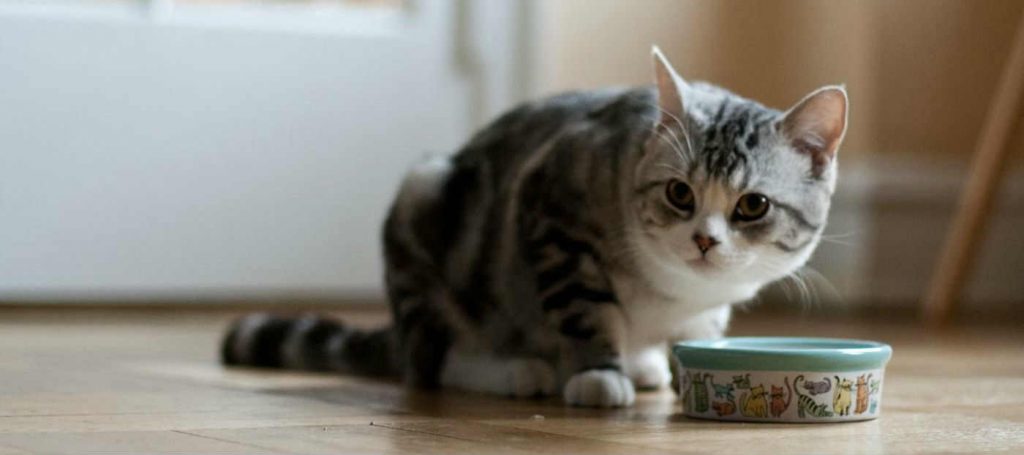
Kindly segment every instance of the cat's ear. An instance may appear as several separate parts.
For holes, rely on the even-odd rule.
[[[848,98],[844,86],[827,86],[814,91],[786,112],[780,124],[781,131],[797,151],[809,155],[812,160],[812,168],[815,175],[820,175],[834,159],[847,127]]]
[[[657,46],[652,46],[652,54],[658,101],[658,105],[660,109],[658,123],[666,125],[675,124],[683,119],[684,113],[683,100],[682,96],[686,83],[675,71]]]

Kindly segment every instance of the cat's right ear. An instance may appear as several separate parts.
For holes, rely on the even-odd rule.
[[[664,125],[681,124],[685,112],[682,96],[686,83],[675,71],[657,46],[652,46],[652,53],[658,102],[660,110],[658,123]]]
[[[813,174],[819,175],[833,162],[847,127],[848,97],[844,86],[826,86],[813,92],[798,103],[785,114],[780,124],[782,131],[791,142],[796,150],[811,157]]]

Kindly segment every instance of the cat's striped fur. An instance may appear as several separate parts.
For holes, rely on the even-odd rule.
[[[225,363],[401,376],[415,386],[447,386],[519,396],[562,393],[569,404],[615,406],[631,404],[634,386],[658,387],[669,380],[664,343],[677,338],[721,336],[728,320],[730,305],[751,298],[761,286],[794,271],[808,259],[824,226],[835,177],[834,153],[845,128],[846,97],[840,88],[822,89],[786,115],[707,84],[685,84],[656,52],[657,87],[569,93],[519,107],[484,128],[451,158],[433,158],[410,171],[383,226],[387,287],[394,325],[372,331],[356,330],[314,315],[292,318],[255,314],[233,325],[222,348]],[[771,211],[756,223],[730,220],[738,195],[755,190],[771,199]],[[669,181],[685,181],[695,196],[695,209],[682,211],[665,200]],[[714,246],[697,251],[697,236],[707,236]],[[815,125],[817,117],[840,115],[841,129],[833,118]]]

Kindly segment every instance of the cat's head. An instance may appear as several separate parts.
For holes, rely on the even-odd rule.
[[[771,387],[771,391],[770,395],[776,398],[780,398],[784,396],[784,389],[781,387],[777,387],[779,386],[772,385]]]
[[[719,88],[699,83],[687,83],[679,76],[656,48],[654,55],[658,107],[660,112],[632,177],[631,205],[636,226],[633,242],[669,276],[694,277],[726,283],[759,286],[793,272],[807,261],[819,240],[824,227],[836,179],[836,154],[846,129],[848,100],[844,88],[832,85],[814,91],[785,112],[773,110]]]
[[[866,375],[861,375],[857,377],[856,384],[858,387],[862,387],[866,385],[867,384]]]
[[[751,388],[751,396],[758,396],[766,394],[762,383],[761,385],[755,386]]]

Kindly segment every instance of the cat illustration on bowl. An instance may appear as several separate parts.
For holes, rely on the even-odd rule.
[[[829,392],[831,389],[831,382],[828,377],[824,377],[822,381],[817,381],[817,382],[809,380],[803,382],[803,386],[811,396]]]
[[[851,404],[852,406],[852,394],[853,382],[848,379],[841,379],[837,376],[835,376],[835,388],[833,394],[833,408],[836,413],[841,416],[845,416],[849,415]]]

